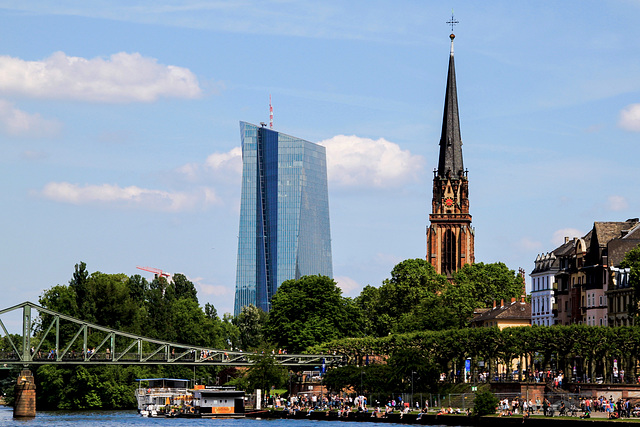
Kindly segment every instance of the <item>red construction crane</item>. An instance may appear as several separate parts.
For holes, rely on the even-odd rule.
[[[165,277],[170,278],[172,274],[163,271],[160,269],[149,267],[144,267],[138,266],[135,268],[145,271],[151,272],[160,277]]]

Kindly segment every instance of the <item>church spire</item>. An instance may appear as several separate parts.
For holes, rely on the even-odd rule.
[[[427,259],[437,272],[452,280],[454,273],[464,266],[475,262],[475,252],[474,247],[475,233],[471,224],[472,218],[469,212],[469,203],[468,178],[463,168],[462,145],[459,121],[453,43],[455,36],[451,34],[451,45],[440,146],[440,153],[437,172],[434,169],[432,210],[429,216],[430,224],[427,229]],[[452,17],[448,24],[454,25],[458,22]]]
[[[443,178],[449,177],[452,179],[456,179],[462,176],[464,170],[462,152],[462,143],[460,133],[458,106],[453,45],[455,34],[450,34],[451,46],[446,89],[442,129],[440,143],[440,150],[438,168],[438,177]]]

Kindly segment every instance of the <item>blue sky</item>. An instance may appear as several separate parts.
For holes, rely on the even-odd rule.
[[[75,264],[84,260],[91,272],[142,274],[135,266],[149,266],[186,274],[198,286],[200,303],[212,302],[220,314],[233,311],[240,190],[239,121],[268,122],[268,98],[273,97],[275,130],[327,145],[334,274],[347,296],[356,296],[367,283],[378,287],[397,262],[426,256],[425,232],[431,201],[432,171],[436,166],[448,59],[451,6],[457,19],[455,53],[465,168],[469,168],[470,208],[476,230],[476,261],[506,263],[511,269],[531,271],[536,255],[556,248],[564,236],[584,235],[595,221],[621,221],[640,215],[637,181],[640,127],[640,0],[447,2],[428,1],[138,1],[0,1],[0,181],[4,307],[28,300],[36,302],[43,290],[69,281]]]

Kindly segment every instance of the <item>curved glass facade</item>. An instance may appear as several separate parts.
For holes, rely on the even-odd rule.
[[[236,287],[234,314],[238,316],[243,306],[253,304],[265,311],[270,310],[270,302],[280,283],[306,275],[320,274],[332,277],[332,263],[325,147],[310,142],[245,122],[240,122],[243,165]]]

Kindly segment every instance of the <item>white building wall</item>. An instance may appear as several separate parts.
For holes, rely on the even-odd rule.
[[[554,275],[549,272],[542,272],[531,274],[532,283],[531,288],[532,310],[532,324],[535,325],[550,326],[554,325],[553,306],[555,303],[555,299],[553,295],[553,287]]]

